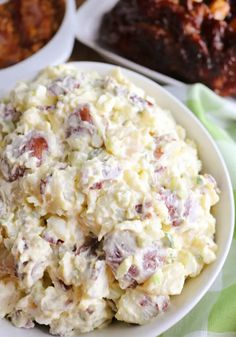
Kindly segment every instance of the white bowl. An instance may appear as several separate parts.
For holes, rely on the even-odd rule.
[[[65,0],[66,5],[64,17],[60,26],[58,30],[48,43],[35,53],[29,57],[22,61],[16,64],[6,68],[0,69],[0,97],[14,87],[17,81],[26,79],[33,75],[41,69],[49,65],[53,65],[61,63],[67,61],[71,54],[73,48],[75,32],[75,4],[74,0]]]
[[[189,137],[195,140],[198,146],[199,151],[199,155],[203,163],[203,170],[213,175],[216,179],[221,190],[220,201],[213,210],[217,220],[217,227],[216,240],[219,248],[217,259],[214,263],[204,269],[198,277],[187,282],[181,295],[172,297],[171,306],[168,312],[158,317],[150,324],[143,326],[130,326],[120,323],[113,324],[105,329],[92,332],[88,337],[129,337],[133,336],[138,337],[155,337],[168,329],[184,317],[201,299],[213,283],[222,268],[228,253],[233,235],[234,223],[234,205],[233,194],[229,175],[222,157],[213,141],[211,137],[195,116],[181,103],[164,89],[154,82],[140,75],[126,69],[122,69],[123,73],[137,85],[143,88],[147,93],[155,98],[157,102],[162,108],[170,110],[177,122],[185,128]],[[45,331],[37,328],[30,330],[23,330],[14,328],[7,320],[0,320],[0,326],[1,336],[28,337],[45,337]],[[73,64],[82,71],[86,71],[95,70],[100,73],[105,74],[115,66],[106,64],[93,62],[74,62]]]
[[[179,86],[185,85],[186,84],[176,79],[144,66],[134,62],[116,53],[101,45],[98,41],[98,36],[100,27],[104,14],[110,11],[114,7],[118,0],[110,0],[100,1],[99,6],[97,4],[97,0],[86,0],[82,6],[78,9],[76,17],[76,37],[79,41],[101,54],[104,58],[110,62],[119,64],[125,67],[132,69],[149,77],[157,81],[158,83]]]

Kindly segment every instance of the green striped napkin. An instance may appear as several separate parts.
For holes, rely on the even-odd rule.
[[[236,337],[236,233],[235,233],[230,252],[225,265],[222,271],[211,288],[205,296],[193,310],[182,320],[176,325],[166,332],[160,337]],[[204,85],[197,84],[189,87],[167,87],[167,89],[186,104],[206,127],[214,139],[222,154],[228,167],[231,177],[234,190],[235,199],[236,201],[236,102],[232,99],[224,99],[218,96]]]

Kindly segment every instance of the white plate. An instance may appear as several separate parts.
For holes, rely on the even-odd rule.
[[[9,91],[14,86],[17,81],[29,78],[30,76],[48,65],[52,65],[61,63],[67,61],[71,54],[74,42],[75,30],[75,4],[74,0],[66,0],[66,8],[64,17],[62,22],[57,32],[47,44],[42,48],[34,54],[26,59],[14,65],[0,70],[0,96]]]
[[[228,172],[221,155],[218,150],[211,137],[195,116],[178,100],[164,89],[152,81],[143,76],[123,68],[123,73],[133,81],[137,85],[143,88],[149,95],[154,97],[158,103],[162,108],[170,110],[177,122],[187,130],[188,136],[195,140],[198,146],[200,157],[203,163],[203,170],[213,175],[216,179],[221,190],[220,201],[214,209],[215,214],[217,221],[217,231],[216,240],[219,248],[217,259],[214,263],[204,269],[202,273],[198,277],[187,282],[181,295],[173,297],[171,301],[172,304],[168,312],[158,317],[150,324],[143,326],[130,326],[120,323],[110,325],[108,328],[92,332],[88,337],[155,337],[168,329],[184,317],[201,299],[213,283],[220,271],[228,254],[233,234],[234,224],[234,202],[232,189]],[[22,330],[12,327],[10,323],[5,320],[0,320],[0,337],[10,336],[19,337],[43,337],[47,336],[47,330],[36,328],[32,330]],[[98,73],[104,74],[111,70],[114,66],[106,64],[93,62],[76,62],[75,65],[82,71],[96,70]]]
[[[184,83],[168,76],[155,71],[127,59],[105,48],[98,43],[98,34],[100,25],[104,14],[112,9],[119,0],[104,0],[99,2],[99,6],[97,0],[87,0],[79,9],[77,12],[76,21],[76,36],[78,40],[87,46],[93,49],[103,56],[106,59],[111,62],[116,63],[128,68],[132,69],[149,77],[153,79],[162,84],[177,85],[184,85]]]

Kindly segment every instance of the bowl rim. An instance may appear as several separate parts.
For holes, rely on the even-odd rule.
[[[162,327],[158,329],[158,334],[161,334],[169,329],[187,315],[198,303],[203,297],[212,285],[216,278],[219,274],[225,262],[228,255],[233,237],[235,214],[233,190],[229,173],[223,158],[219,150],[212,137],[207,130],[190,110],[178,99],[172,94],[152,80],[136,72],[123,67],[119,67],[125,75],[133,81],[135,78],[158,89],[159,93],[161,93],[181,108],[182,110],[188,117],[204,134],[211,146],[214,150],[219,160],[222,170],[222,174],[224,174],[227,185],[226,187],[229,204],[230,213],[228,216],[230,221],[229,226],[230,230],[225,245],[224,250],[220,256],[218,256],[217,262],[211,274],[211,278],[205,284],[197,293],[191,301],[183,307],[179,309],[177,313],[172,318],[170,323],[164,322]],[[117,67],[117,65],[99,62],[82,61],[67,62],[66,64],[75,66],[83,71],[93,70],[101,73],[109,71]],[[144,333],[143,336],[148,337],[156,337],[157,333],[155,330]],[[101,334],[98,333],[98,337],[103,335]],[[38,75],[36,71],[34,75]],[[138,328],[133,327],[134,330]],[[28,79],[31,80],[32,76]],[[143,86],[139,84],[138,86]]]

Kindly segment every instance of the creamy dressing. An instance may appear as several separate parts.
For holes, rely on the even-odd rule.
[[[70,336],[100,328],[109,323],[113,318],[130,323],[145,324],[167,309],[171,301],[170,296],[181,294],[186,278],[198,276],[205,264],[215,261],[217,248],[214,241],[215,229],[215,219],[211,213],[211,207],[218,202],[218,191],[215,180],[210,175],[201,173],[201,165],[194,142],[186,138],[184,129],[176,124],[170,113],[161,109],[152,97],[147,96],[144,91],[133,84],[117,69],[103,76],[93,72],[84,73],[69,64],[45,69],[34,82],[20,83],[0,104],[1,143],[0,182],[0,279],[1,317],[9,317],[15,326],[30,328],[36,323],[50,325],[50,333],[62,336]]]

